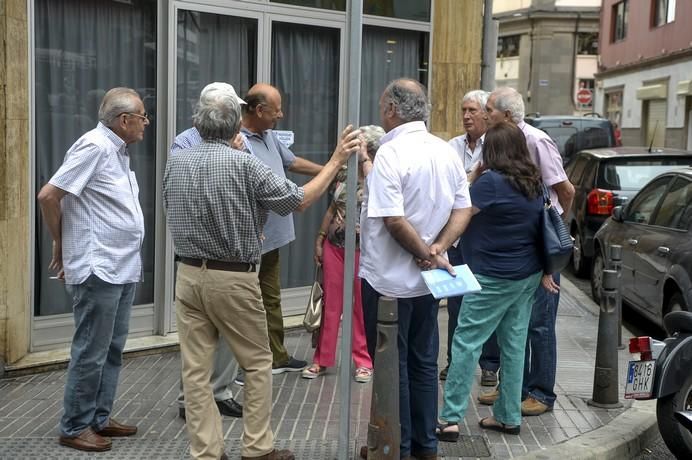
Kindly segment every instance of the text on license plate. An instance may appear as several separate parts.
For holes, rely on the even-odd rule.
[[[649,361],[629,361],[626,383],[625,394],[625,399],[645,399],[651,397],[654,379],[655,363],[654,359]]]

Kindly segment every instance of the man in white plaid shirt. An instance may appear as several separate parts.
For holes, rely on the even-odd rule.
[[[128,145],[141,141],[149,121],[140,97],[134,90],[127,88],[114,88],[106,93],[99,109],[99,122],[96,128],[83,135],[68,151],[61,167],[39,193],[38,199],[44,219],[53,238],[53,256],[49,268],[58,271],[58,279],[64,279],[68,292],[72,295],[75,327],[64,397],[64,414],[60,422],[60,444],[84,451],[103,451],[111,449],[111,436],[129,436],[137,433],[137,427],[123,425],[110,418],[122,361],[122,354],[128,333],[130,314],[137,282],[142,281],[141,248],[144,236],[144,220],[138,197],[139,190],[135,174],[130,170]]]
[[[214,460],[226,457],[220,416],[212,394],[210,379],[212,362],[219,334],[226,340],[239,364],[246,372],[242,459],[293,460],[295,456],[288,450],[275,451],[271,422],[272,389],[271,384],[272,358],[267,331],[267,323],[256,269],[262,252],[261,234],[270,210],[282,215],[307,208],[323,193],[350,155],[359,148],[358,132],[347,127],[332,157],[317,176],[302,187],[278,175],[253,155],[233,149],[230,144],[240,129],[240,105],[234,93],[220,89],[201,100],[193,117],[193,124],[205,141],[199,146],[181,151],[169,158],[163,182],[163,201],[176,252],[181,258],[176,281],[176,311],[180,341],[187,430],[190,438],[190,452],[193,458]]]

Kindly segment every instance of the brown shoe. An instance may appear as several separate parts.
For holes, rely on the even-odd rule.
[[[106,451],[110,450],[112,444],[110,439],[106,439],[94,432],[92,428],[90,426],[75,437],[70,437],[60,436],[59,443],[64,446],[79,450],[97,452]]]
[[[276,450],[276,449],[271,452],[262,456],[256,457],[251,457],[241,456],[241,460],[295,460],[294,454],[289,450]]]
[[[100,436],[111,437],[122,437],[131,436],[137,433],[137,426],[130,426],[119,423],[110,417],[108,424],[104,428],[97,432]]]
[[[481,391],[479,394],[477,399],[479,403],[486,405],[493,405],[499,396],[499,389],[495,388],[495,389],[488,391]]]
[[[361,459],[367,459],[368,449],[367,445],[363,445],[365,446],[361,446],[360,449],[359,454]]]
[[[522,415],[527,416],[535,416],[540,415],[546,412],[553,410],[553,407],[547,405],[531,397],[529,397],[521,402],[521,409]]]

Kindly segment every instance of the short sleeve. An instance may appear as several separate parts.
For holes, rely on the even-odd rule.
[[[541,174],[543,182],[549,187],[556,184],[567,180],[567,176],[564,170],[562,158],[554,142],[548,138],[539,138],[536,143],[536,158]]]
[[[105,150],[85,140],[81,140],[82,144],[75,145],[67,154],[64,162],[58,170],[49,181],[50,184],[76,196],[80,195],[90,180],[94,175],[102,162],[102,158],[107,154]]]
[[[279,153],[281,157],[284,168],[287,169],[292,165],[296,157],[294,153],[280,141],[277,135],[272,131],[273,142],[274,142]]]
[[[473,206],[481,210],[495,203],[496,199],[495,172],[486,171],[476,180],[470,188],[470,195]]]
[[[374,162],[373,167],[368,177],[368,218],[387,217],[393,217],[404,216],[404,203],[401,179],[400,175],[396,167],[395,156],[393,151],[386,146],[382,146],[378,152]]]

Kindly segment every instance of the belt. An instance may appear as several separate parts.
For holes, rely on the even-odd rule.
[[[216,270],[238,272],[256,272],[256,264],[252,263],[236,262],[228,262],[215,260],[181,257],[181,262],[187,265],[198,267],[200,267],[206,264],[207,269]]]

